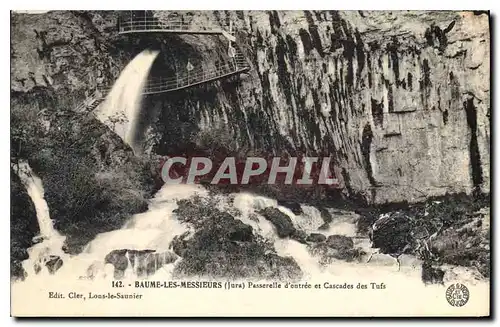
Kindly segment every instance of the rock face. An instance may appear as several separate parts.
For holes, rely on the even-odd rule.
[[[471,192],[475,187],[489,193],[489,23],[487,15],[470,12],[405,12],[271,11],[182,12],[189,23],[207,29],[232,20],[237,33],[237,43],[251,66],[250,74],[234,80],[224,80],[173,94],[154,96],[145,100],[148,116],[160,141],[150,145],[164,155],[192,141],[193,135],[200,131],[221,132],[241,151],[251,148],[271,153],[284,149],[289,152],[329,153],[334,157],[337,177],[349,195],[360,196],[369,202],[420,200],[426,195],[439,195],[449,192]],[[148,45],[160,48],[162,53],[152,70],[153,75],[174,73],[176,67],[185,67],[188,60],[196,67],[210,68],[218,61],[227,60],[227,43],[223,37],[183,35],[144,35],[116,36],[117,12],[51,12],[44,15],[13,14],[12,71],[12,91],[21,93],[36,90],[62,97],[76,105],[96,85],[113,83],[120,71],[133,56]],[[163,21],[171,12],[153,12],[153,16]],[[159,119],[154,118],[153,112],[160,113]]]
[[[222,81],[219,85],[199,93],[195,90],[171,98],[161,102],[165,123],[172,127],[181,121],[184,129],[192,126],[216,133],[217,126],[230,124],[223,132],[235,135],[240,148],[250,145],[271,152],[306,150],[312,152],[333,154],[337,165],[337,176],[350,195],[358,194],[369,202],[418,201],[429,195],[441,195],[447,192],[471,192],[475,187],[489,192],[489,44],[488,15],[469,12],[376,12],[255,11],[251,12],[190,12],[194,22],[205,20],[216,22],[232,19],[237,30],[237,41],[252,67],[250,73],[235,84]],[[199,65],[213,65],[213,61],[200,53],[207,50],[207,43],[197,46],[191,37],[181,36],[192,52],[198,53]],[[175,151],[164,137],[165,152]],[[166,122],[173,114],[176,122]],[[184,132],[177,128],[181,140]]]

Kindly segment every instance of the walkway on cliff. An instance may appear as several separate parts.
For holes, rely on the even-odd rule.
[[[165,21],[160,21],[153,17],[133,17],[131,14],[128,18],[119,20],[118,25],[118,34],[145,33],[166,33],[189,34],[203,34],[222,35],[229,41],[228,53],[231,58],[229,62],[220,62],[210,69],[196,68],[192,68],[174,76],[149,79],[145,88],[143,94],[153,94],[176,91],[225,78],[242,73],[247,72],[250,68],[246,59],[237,46],[232,24],[229,25],[229,31],[219,28],[203,29],[198,27],[194,27],[184,21],[183,17],[178,17],[170,18]],[[104,88],[100,88],[81,105],[76,110],[93,110],[102,103],[109,89]]]

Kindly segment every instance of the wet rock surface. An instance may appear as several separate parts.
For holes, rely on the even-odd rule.
[[[294,201],[286,200],[278,200],[278,205],[281,206],[285,207],[291,210],[295,215],[299,215],[303,213],[300,203]]]
[[[352,249],[354,245],[352,238],[342,235],[331,235],[327,237],[326,243],[330,248],[339,250],[348,249]]]
[[[354,243],[351,237],[346,236],[342,235],[331,235],[323,242],[310,245],[310,250],[312,254],[318,256],[320,259],[320,263],[325,264],[331,264],[334,260],[352,261],[360,259],[365,253],[362,249],[354,247]]]
[[[295,234],[296,230],[289,216],[279,210],[278,208],[268,207],[258,212],[261,215],[271,222],[276,229],[278,236],[282,238],[285,238]]]
[[[50,274],[54,274],[62,267],[64,263],[60,256],[56,255],[48,254],[44,254],[46,255],[41,255],[35,262],[33,266],[34,271],[37,275],[38,274],[42,272],[42,270],[46,269]]]
[[[319,208],[321,215],[322,218],[326,225],[332,222],[333,220],[333,218],[329,211],[325,208],[323,207],[319,207]]]
[[[317,243],[325,241],[327,239],[325,235],[318,233],[311,233],[307,238],[306,240],[309,242],[312,242]]]
[[[400,212],[394,212],[382,216],[373,224],[370,235],[370,238],[372,242],[372,247],[380,249],[380,252],[386,254],[392,254],[399,255],[410,248],[413,241],[411,233],[413,222],[410,217]]]
[[[60,257],[55,255],[51,255],[47,260],[45,263],[45,265],[50,273],[53,274],[63,266],[63,261]]]
[[[111,251],[104,259],[104,264],[112,264],[114,267],[114,278],[119,279],[123,278],[127,269],[132,269],[137,277],[142,278],[152,275],[159,269],[166,265],[174,262],[179,257],[173,253],[167,251],[167,252],[158,253],[154,250],[139,250],[121,249]]]

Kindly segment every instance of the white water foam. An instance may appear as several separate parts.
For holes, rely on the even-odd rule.
[[[136,152],[141,151],[134,142],[134,137],[141,107],[142,95],[150,69],[159,52],[146,50],[135,57],[123,70],[103,103],[96,109],[94,113],[97,118],[111,129],[125,141]]]
[[[192,229],[188,224],[180,222],[173,211],[177,208],[177,200],[193,198],[194,196],[207,198],[211,196],[203,187],[191,185],[165,185],[151,201],[147,212],[135,215],[120,229],[98,235],[80,254],[70,257],[63,257],[64,264],[54,275],[42,274],[28,276],[22,287],[36,287],[50,283],[83,283],[92,283],[93,287],[108,285],[113,279],[114,267],[110,264],[104,265],[104,259],[111,251],[121,249],[144,250],[154,250],[158,253],[167,250],[174,237],[188,232]],[[402,258],[401,272],[397,270],[396,262],[388,256],[386,263],[374,260],[368,264],[359,261],[349,262],[336,260],[327,265],[320,264],[320,258],[311,254],[308,246],[291,239],[282,239],[278,237],[274,226],[257,212],[261,209],[271,206],[281,209],[276,200],[247,193],[240,193],[228,195],[218,195],[229,201],[221,201],[221,208],[232,212],[235,208],[241,214],[235,214],[234,217],[253,227],[254,232],[272,242],[278,255],[293,258],[304,273],[303,281],[337,281],[357,284],[359,282],[382,281],[409,285],[416,290],[422,287],[420,263],[415,257]],[[302,206],[304,214],[291,217],[296,225],[303,225],[311,231],[320,223],[318,209]],[[483,285],[485,282],[456,269],[453,275],[444,275],[447,281],[459,280],[474,285]],[[164,266],[148,278],[155,280],[171,278],[175,266],[180,260]],[[123,279],[124,282],[132,282],[138,279],[137,273],[132,267],[128,253],[127,254],[129,263]],[[347,231],[348,215],[342,218],[341,230],[329,229],[337,234]],[[92,282],[80,278],[90,273],[93,277]],[[328,236],[329,231],[316,231]],[[439,285],[431,286],[440,292]],[[370,251],[368,245],[364,250]],[[332,225],[335,226],[335,216]],[[299,220],[304,218],[305,222]]]
[[[23,262],[23,267],[28,274],[35,274],[37,269],[41,269],[40,274],[45,274],[49,272],[45,269],[45,263],[50,259],[50,255],[62,257],[66,256],[62,249],[65,237],[58,233],[53,226],[53,222],[50,217],[49,208],[44,197],[44,188],[41,180],[32,170],[27,162],[21,161],[14,169],[17,173],[22,183],[25,187],[29,196],[34,204],[39,228],[39,235],[35,236],[34,240],[38,243],[27,249],[28,255],[28,259]]]

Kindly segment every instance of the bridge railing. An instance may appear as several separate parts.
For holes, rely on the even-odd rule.
[[[189,72],[185,71],[175,76],[163,78],[163,77],[152,78],[148,79],[147,83],[142,94],[151,94],[164,92],[189,87],[189,86],[199,84],[217,79],[226,76],[246,71],[249,68],[244,58],[240,59],[235,58],[233,61],[218,65],[210,69],[201,69]],[[108,87],[98,87],[92,96],[92,98],[104,98],[111,89]]]
[[[237,46],[233,57],[231,61],[224,64],[217,65],[213,68],[207,70],[201,69],[195,71],[178,73],[174,76],[166,78],[161,77],[157,78],[149,79],[144,90],[144,94],[151,94],[165,92],[171,90],[175,90],[210,81],[240,72],[246,71],[250,68],[245,58]],[[124,18],[120,18],[118,22],[118,27],[119,33],[145,32],[152,31],[165,31],[210,34],[223,34],[234,43],[234,31],[230,27],[231,33],[227,32],[220,27],[216,27],[212,29],[201,30],[194,27],[188,22],[179,17],[170,18],[165,20],[158,20],[158,18],[150,16],[136,17],[131,16]],[[107,87],[98,87],[93,95],[94,98],[104,98],[111,88]]]
[[[193,26],[190,22],[184,20],[179,17],[164,20],[160,20],[155,17],[130,17],[128,18],[121,18],[118,25],[119,29],[119,33],[126,33],[144,31],[183,31],[193,33],[216,34],[222,34],[223,31],[221,27],[211,27],[203,29],[202,28]]]
[[[159,77],[150,79],[144,91],[145,94],[150,94],[163,92],[188,87],[192,85],[199,84],[210,81],[236,73],[245,71],[249,67],[235,62],[231,62],[206,70],[203,69],[190,72],[184,72],[175,76],[166,78]]]

